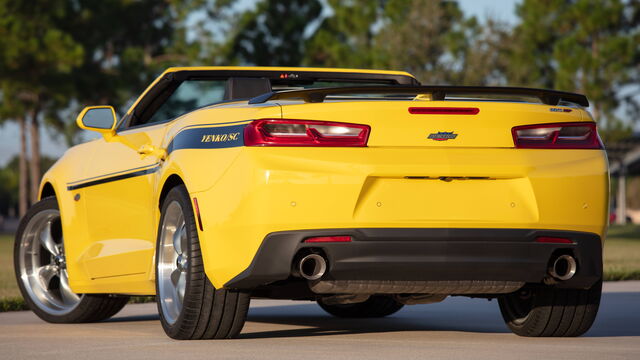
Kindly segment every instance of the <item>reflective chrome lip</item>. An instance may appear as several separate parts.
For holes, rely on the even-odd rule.
[[[26,227],[20,240],[18,263],[20,279],[29,297],[37,307],[49,314],[58,316],[68,314],[78,306],[84,295],[75,294],[70,288],[64,253],[63,239],[61,229],[53,232],[53,228],[59,226],[60,218],[59,210],[50,209],[41,212],[32,217]]]
[[[161,227],[160,240],[158,246],[158,261],[157,266],[158,296],[162,310],[163,315],[168,324],[174,324],[177,320],[182,310],[186,286],[186,278],[189,269],[188,246],[188,239],[183,209],[177,201],[173,201],[167,206]]]

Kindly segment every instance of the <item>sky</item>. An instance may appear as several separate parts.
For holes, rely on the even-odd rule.
[[[461,8],[469,15],[474,15],[480,19],[484,18],[488,15],[502,20],[512,24],[515,23],[515,7],[519,0],[458,0]],[[8,121],[4,126],[0,126],[0,167],[5,166],[7,162],[17,154],[19,149],[19,130],[17,124]],[[41,151],[43,155],[56,158],[61,156],[67,148],[62,138],[57,138],[48,133],[46,129],[41,128]]]

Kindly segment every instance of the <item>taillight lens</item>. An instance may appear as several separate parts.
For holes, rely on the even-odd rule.
[[[560,123],[529,125],[513,127],[512,132],[515,148],[561,149],[602,149],[603,145],[598,135],[595,123],[587,122],[581,122],[579,123]]]
[[[339,147],[366,147],[371,127],[366,125],[332,122],[304,120],[276,119],[260,119],[252,122],[244,128],[244,145],[249,146],[316,146]]]

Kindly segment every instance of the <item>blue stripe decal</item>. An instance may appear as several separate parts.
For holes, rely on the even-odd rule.
[[[222,148],[239,147],[244,145],[244,141],[243,137],[245,125],[238,125],[234,126],[210,127],[184,129],[175,136],[167,148],[168,155],[173,151],[181,149],[211,149]]]
[[[219,123],[199,124],[184,126],[184,127],[179,130],[181,131],[191,128],[204,127],[209,127],[225,125],[238,124],[247,124],[251,122],[251,120],[244,120],[240,121],[227,122]]]
[[[187,128],[179,132],[172,140],[167,149],[168,154],[175,150],[182,149],[207,149],[239,147],[244,145],[244,128],[247,121],[243,121],[245,124],[232,126],[224,126],[191,128]],[[159,163],[136,168],[67,183],[67,189],[69,191],[102,184],[150,174],[157,172],[160,168]]]

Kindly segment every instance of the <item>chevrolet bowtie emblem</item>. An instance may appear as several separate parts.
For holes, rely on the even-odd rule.
[[[440,132],[429,134],[428,139],[434,140],[437,141],[445,141],[451,139],[455,139],[458,135],[459,134],[455,134],[452,130],[452,132]]]

